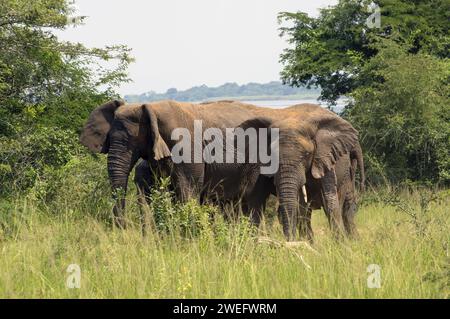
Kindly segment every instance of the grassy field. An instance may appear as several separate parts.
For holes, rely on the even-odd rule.
[[[110,200],[94,200],[101,196],[93,191],[88,192],[92,198],[78,196],[92,185],[86,183],[54,197],[52,204],[44,204],[35,196],[31,195],[0,202],[0,298],[257,298],[448,298],[450,291],[450,271],[449,240],[450,220],[448,191],[432,192],[404,191],[394,196],[392,191],[367,193],[357,216],[360,239],[340,242],[333,240],[323,213],[317,210],[313,215],[313,225],[317,239],[312,250],[305,246],[289,247],[257,242],[258,236],[268,236],[274,240],[283,240],[277,219],[273,217],[274,206],[259,233],[251,228],[245,219],[232,223],[225,222],[216,208],[200,208],[192,203],[173,208],[168,195],[162,191],[155,192],[153,205],[147,212],[148,217],[155,216],[147,236],[143,237],[138,221],[138,208],[133,195],[129,195],[129,210],[130,226],[125,230],[114,229],[109,222]],[[69,264],[78,264],[81,270],[80,290],[66,288]],[[367,269],[370,264],[380,265],[381,288],[368,288],[367,281],[370,274]]]

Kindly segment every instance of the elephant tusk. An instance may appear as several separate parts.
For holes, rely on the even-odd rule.
[[[306,203],[308,203],[308,199],[307,194],[306,187],[304,184],[302,187],[302,191],[305,202]]]

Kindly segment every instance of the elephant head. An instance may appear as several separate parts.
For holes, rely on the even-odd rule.
[[[129,174],[139,158],[158,160],[170,156],[169,148],[160,135],[158,125],[158,118],[150,105],[138,105],[140,104],[126,105],[120,101],[112,101],[96,108],[90,115],[88,120],[82,131],[79,141],[93,152],[108,153],[108,172],[114,196],[117,201],[114,211],[116,222],[119,226],[124,226],[122,214],[125,204],[123,196],[118,197],[117,195],[120,190],[126,193],[128,178]]]
[[[307,182],[307,178],[321,179],[324,185],[323,194],[328,209],[332,212],[338,208],[336,185],[336,180],[334,172],[334,167],[339,158],[349,153],[357,142],[357,131],[346,121],[329,111],[318,106],[314,108],[308,107],[305,112],[289,113],[289,110],[283,114],[283,119],[254,118],[243,123],[241,127],[246,128],[250,127],[259,128],[274,128],[279,129],[278,139],[272,141],[271,149],[278,149],[279,155],[279,171],[273,176],[279,202],[279,213],[283,226],[283,231],[288,240],[293,240],[296,236],[297,215],[299,202],[299,194],[302,188]]]

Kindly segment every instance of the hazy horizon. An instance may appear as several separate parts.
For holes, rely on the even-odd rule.
[[[89,47],[101,47],[114,44],[124,44],[132,49],[131,55],[137,60],[129,67],[129,77],[133,82],[123,84],[118,90],[120,94],[141,94],[148,91],[163,92],[170,88],[182,90],[201,85],[216,87],[228,82],[235,82],[240,85],[251,82],[264,83],[280,80],[279,75],[281,68],[279,61],[279,55],[288,44],[279,35],[277,20],[277,13],[284,11],[304,11],[311,15],[317,15],[318,9],[336,3],[336,0],[322,0],[312,3],[295,0],[268,0],[263,2],[255,0],[240,1],[234,0],[196,0],[190,1],[174,0],[146,2],[134,0],[128,1],[126,6],[121,0],[78,0],[75,4],[78,10],[77,15],[87,16],[84,25],[57,32],[58,37],[64,40],[83,43]]]
[[[228,84],[236,84],[240,86],[240,87],[252,84],[263,85],[265,85],[276,82],[281,83],[281,81],[279,80],[272,80],[274,81],[261,82],[257,82],[253,81],[241,84],[236,82],[226,82],[221,84],[215,85],[211,85],[203,84],[193,85],[192,87],[188,87],[184,89],[179,89],[175,87],[167,88],[171,89],[175,88],[180,92],[185,92],[190,90],[191,89],[202,87],[206,87],[209,89],[217,89],[224,86]],[[148,93],[165,94],[169,90],[160,91],[160,92],[153,90],[149,90],[136,94],[124,94],[127,95],[140,95]],[[311,91],[316,91],[319,89],[311,88]],[[303,88],[306,89],[306,87]]]

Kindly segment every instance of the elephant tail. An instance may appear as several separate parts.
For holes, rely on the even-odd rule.
[[[359,143],[358,141],[351,153],[352,171],[353,179],[355,179],[356,168],[357,166],[360,172],[360,183],[359,188],[360,192],[365,192],[365,176],[364,161],[362,151],[362,149]]]

